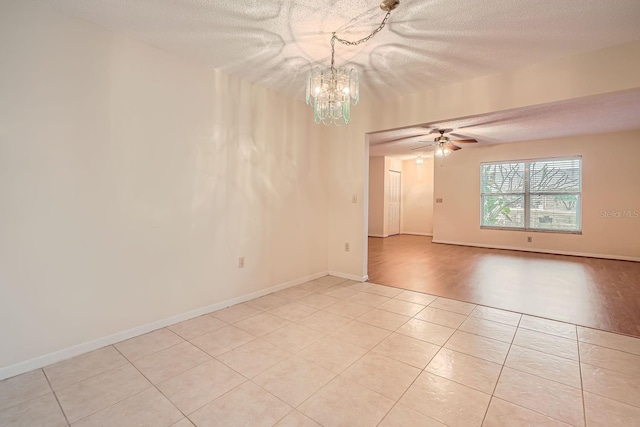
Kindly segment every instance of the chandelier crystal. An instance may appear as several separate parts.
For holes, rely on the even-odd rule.
[[[350,46],[366,42],[383,29],[389,19],[391,12],[400,4],[399,0],[383,0],[380,7],[386,14],[381,24],[368,36],[353,42],[339,38],[334,31],[331,40],[331,64],[329,68],[322,70],[314,67],[307,75],[306,90],[306,103],[314,108],[314,120],[316,124],[335,125],[339,126],[348,124],[351,117],[351,106],[357,105],[359,101],[359,81],[357,69],[344,67],[335,68],[335,42]]]

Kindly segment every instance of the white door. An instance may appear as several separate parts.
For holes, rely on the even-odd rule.
[[[391,171],[390,169],[388,177],[389,186],[388,191],[389,198],[388,211],[388,235],[400,234],[400,211],[401,189],[401,173],[397,171]]]

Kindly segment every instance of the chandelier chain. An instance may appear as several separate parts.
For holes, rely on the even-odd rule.
[[[388,11],[380,25],[375,29],[367,36],[363,38],[356,41],[349,41],[338,37],[335,32],[332,33],[331,44],[331,69],[334,70],[335,58],[335,41],[337,41],[344,45],[351,46],[359,45],[368,41],[384,28],[391,14],[391,11]]]

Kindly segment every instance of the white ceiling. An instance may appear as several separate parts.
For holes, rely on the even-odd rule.
[[[434,129],[453,129],[454,134],[463,138],[470,138],[479,140],[477,146],[490,144],[554,138],[576,135],[595,134],[640,129],[640,89],[624,92],[593,96],[577,99],[521,108],[481,115],[438,122],[420,124],[414,127],[373,133],[369,134],[370,156],[386,156],[402,158],[414,157],[419,154],[427,154],[429,150],[411,150],[425,145],[424,141],[431,142],[436,135],[424,136]],[[458,144],[463,148],[467,144]]]
[[[410,93],[575,53],[593,50],[640,39],[640,0],[402,0],[398,9],[393,12],[388,27],[366,44],[353,47],[337,45],[337,66],[347,62],[357,67],[360,73],[363,97]],[[312,65],[328,66],[331,32],[336,31],[342,38],[359,39],[376,27],[384,15],[376,0],[39,0],[63,11],[89,20],[199,63],[228,72],[242,78],[301,98],[305,74]]]

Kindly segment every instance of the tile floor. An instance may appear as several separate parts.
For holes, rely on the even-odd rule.
[[[0,382],[0,425],[37,427],[144,426],[161,427],[256,426],[564,426],[640,426],[640,339],[618,335],[395,288],[326,276],[316,280],[166,328]]]

